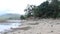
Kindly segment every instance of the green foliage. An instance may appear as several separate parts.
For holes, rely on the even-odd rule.
[[[26,18],[22,15],[20,17],[21,20]]]
[[[26,12],[26,16],[29,17],[33,15],[33,11],[32,8],[36,6],[33,5],[28,5],[26,9],[24,11]]]
[[[60,6],[59,8],[60,4],[59,5],[60,1],[56,0],[51,0],[51,3],[48,2],[50,1],[46,1],[37,6],[32,5],[28,5],[30,6],[26,9],[26,13],[30,18],[30,16],[43,18],[56,18],[60,17]]]

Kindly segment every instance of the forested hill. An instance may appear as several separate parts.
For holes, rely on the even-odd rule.
[[[1,15],[0,18],[1,19],[15,19],[13,20],[17,19],[16,20],[19,19],[20,19],[20,15],[18,14],[3,14],[5,15]]]

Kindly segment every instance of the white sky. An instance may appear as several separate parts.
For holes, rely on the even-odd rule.
[[[0,0],[0,13],[15,13],[20,14],[24,14],[24,9],[26,8],[27,4],[34,5],[38,5],[46,0]]]

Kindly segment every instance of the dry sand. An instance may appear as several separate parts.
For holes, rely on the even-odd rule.
[[[5,33],[6,34],[60,34],[60,19],[52,20],[54,19],[41,19],[39,20],[28,20],[22,21],[22,25],[17,28],[12,28],[13,31]]]

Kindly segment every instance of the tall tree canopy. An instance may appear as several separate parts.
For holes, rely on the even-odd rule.
[[[28,16],[38,17],[43,18],[55,18],[60,17],[60,14],[59,16],[60,12],[60,6],[59,8],[60,4],[59,5],[60,1],[56,0],[51,0],[51,3],[49,3],[49,0],[46,1],[37,6],[32,5],[28,5],[30,6],[26,9],[25,10]]]

